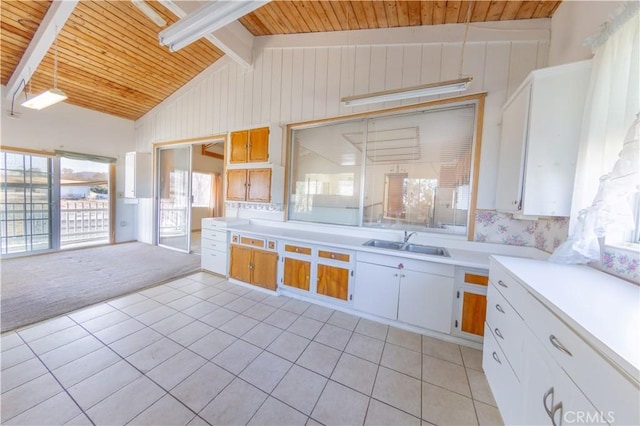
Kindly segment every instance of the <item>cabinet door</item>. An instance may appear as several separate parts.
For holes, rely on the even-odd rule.
[[[251,266],[252,276],[251,283],[275,291],[277,286],[277,265],[278,257],[277,253],[262,250],[252,249],[251,262]]]
[[[410,324],[445,333],[450,333],[451,329],[453,294],[453,278],[420,272],[401,270],[398,316],[399,320]]]
[[[270,188],[271,190],[271,169],[247,169],[247,201],[262,202],[269,202],[271,197]]]
[[[460,330],[464,332],[480,336],[484,336],[484,325],[486,317],[486,312],[487,300],[486,295],[473,292],[463,289],[460,290],[461,296],[461,308],[462,310],[460,322]]]
[[[349,269],[342,268],[319,263],[317,266],[317,293],[346,301],[348,297]]]
[[[528,123],[529,105],[531,86],[527,85],[511,102],[503,111],[501,139],[498,168],[498,174],[496,192],[496,209],[500,211],[517,212],[521,203],[523,183],[523,171],[525,158]]]
[[[226,198],[227,200],[244,201],[246,200],[247,184],[247,171],[244,169],[231,169],[227,171],[227,179]]]
[[[307,261],[284,257],[284,271],[283,284],[289,286],[309,291],[310,285],[310,277],[311,263]]]
[[[248,162],[267,162],[269,157],[268,153],[269,145],[269,130],[268,126],[263,128],[251,129],[249,132],[249,141]]]
[[[397,319],[399,288],[399,269],[362,262],[357,262],[356,266],[354,304],[355,309],[375,315],[395,320]]]
[[[251,248],[231,244],[230,249],[230,258],[229,275],[230,277],[247,283],[251,282],[251,271],[250,267],[251,259]]]
[[[231,133],[230,141],[229,156],[229,163],[243,163],[247,162],[247,157],[249,142],[249,131],[237,131]]]

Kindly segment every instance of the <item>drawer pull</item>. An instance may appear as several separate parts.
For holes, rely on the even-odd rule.
[[[494,331],[496,335],[500,338],[504,340],[504,338],[499,329],[497,328],[496,327]]]
[[[301,251],[299,250],[301,249],[297,248],[295,249],[296,253],[299,253]]]
[[[494,351],[492,354],[493,359],[501,365],[502,365],[502,363],[499,358],[496,352]]]
[[[543,404],[546,412],[549,417],[552,418],[552,409],[548,407],[553,406],[553,399],[554,389],[555,388],[551,387],[544,393],[543,398]],[[551,395],[551,404],[546,403]]]
[[[331,254],[330,256],[333,260],[334,258],[335,260],[336,256],[335,254]]]
[[[508,287],[501,279],[500,281],[499,279],[498,284],[501,286],[505,288],[509,288]]]
[[[504,314],[505,312],[503,308],[498,304],[496,304],[496,310],[497,310],[502,313]]]
[[[549,338],[550,341],[555,348],[569,356],[572,357],[572,353],[565,347],[564,347],[554,335],[550,335]]]

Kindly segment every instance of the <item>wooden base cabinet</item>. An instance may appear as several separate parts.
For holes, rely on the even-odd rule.
[[[484,327],[487,309],[487,288],[489,279],[487,270],[457,267],[455,276],[456,288],[454,312],[454,333],[462,337],[480,342],[482,342],[484,334]]]
[[[283,284],[306,291],[309,291],[310,287],[310,282],[311,262],[288,257],[284,257],[284,262]]]
[[[229,276],[233,279],[275,291],[277,287],[277,279],[278,253],[236,244],[230,244],[230,257]],[[265,240],[251,239],[249,241],[257,242]]]
[[[324,264],[317,264],[317,293],[320,294],[342,300],[347,301],[348,299],[349,275],[350,273],[349,269],[340,267],[332,266]]]

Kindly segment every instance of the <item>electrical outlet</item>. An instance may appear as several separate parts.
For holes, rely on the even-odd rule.
[[[121,227],[123,227],[127,226],[128,223],[125,221],[121,221],[120,224]]]

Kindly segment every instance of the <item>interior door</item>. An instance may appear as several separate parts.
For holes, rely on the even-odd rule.
[[[186,252],[190,251],[190,242],[191,178],[191,146],[172,147],[160,148],[158,152],[158,219],[157,240],[159,245]]]

